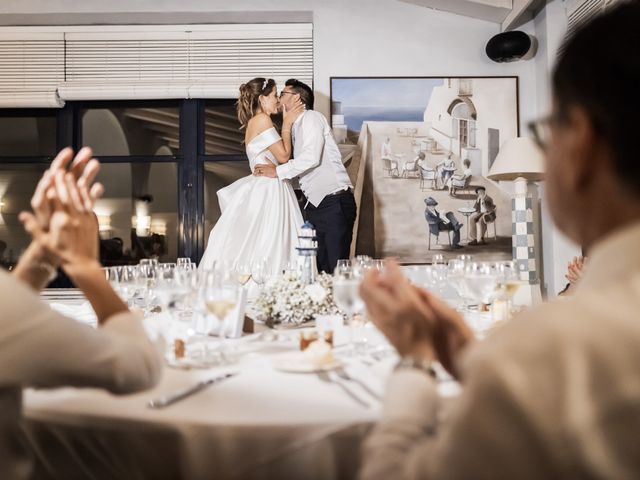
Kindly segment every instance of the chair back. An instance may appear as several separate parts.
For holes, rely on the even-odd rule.
[[[417,165],[420,171],[421,178],[425,180],[433,180],[436,178],[436,174],[435,170],[431,169],[426,169],[421,166]]]

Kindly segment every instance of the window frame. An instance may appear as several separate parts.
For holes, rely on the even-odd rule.
[[[213,105],[229,105],[235,103],[235,99],[169,99],[165,100],[70,101],[59,109],[0,109],[0,117],[51,116],[56,117],[56,152],[49,156],[28,156],[20,157],[0,155],[0,166],[4,163],[49,164],[62,148],[70,145],[76,152],[81,146],[81,111],[90,108],[140,108],[178,106],[179,112],[179,130],[180,154],[156,156],[149,155],[111,156],[98,156],[101,163],[175,163],[177,171],[178,257],[190,257],[193,262],[199,262],[204,252],[208,232],[204,232],[204,167],[206,162],[233,161],[248,161],[246,154],[206,154],[205,145],[205,107]]]

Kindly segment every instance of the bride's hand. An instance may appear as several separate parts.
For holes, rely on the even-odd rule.
[[[298,99],[291,109],[287,109],[283,104],[282,112],[283,116],[283,128],[287,127],[291,127],[295,121],[305,110],[304,104]]]

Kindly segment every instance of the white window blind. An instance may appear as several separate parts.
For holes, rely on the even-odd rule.
[[[66,50],[66,80],[58,86],[60,97],[67,100],[188,98],[232,98],[237,96],[239,85],[254,77],[270,77],[280,84],[289,78],[297,78],[311,85],[313,80],[313,44],[311,24],[236,24],[232,25],[210,25],[127,27],[92,27],[90,31],[65,32]]]
[[[62,32],[0,32],[0,108],[45,107],[60,107],[64,104],[57,95],[58,85],[64,81],[64,37]]]

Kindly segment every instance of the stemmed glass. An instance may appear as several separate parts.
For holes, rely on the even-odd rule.
[[[505,301],[506,303],[506,320],[511,319],[511,314],[513,299],[513,297],[517,291],[524,283],[519,277],[515,261],[506,261],[504,262],[498,262],[494,265],[497,272],[497,290],[496,297]]]
[[[486,304],[490,304],[495,293],[498,279],[496,270],[490,263],[485,263],[471,262],[465,266],[465,285],[468,292],[477,302]]]
[[[121,267],[118,293],[130,307],[134,304],[136,296],[137,296],[139,287],[138,282],[139,270],[137,266],[131,265],[125,265]]]
[[[449,260],[448,267],[447,265],[448,273],[447,278],[448,282],[454,289],[463,302],[462,309],[463,312],[469,312],[469,300],[470,296],[466,288],[465,279],[465,268],[466,264],[464,260],[457,258]]]
[[[120,293],[120,285],[121,267],[103,267],[103,271],[106,279],[110,284],[113,289],[116,293]]]
[[[191,268],[192,263],[190,258],[188,257],[178,257],[176,261],[177,268],[187,270]]]
[[[226,330],[225,319],[238,303],[240,286],[238,284],[234,274],[231,275],[227,272],[220,270],[210,272],[206,275],[203,290],[203,298],[206,309],[216,320],[218,327],[218,335],[220,339],[220,353],[221,359],[224,359],[224,341],[226,334]]]
[[[359,268],[355,268],[345,269],[335,271],[333,281],[333,297],[336,304],[341,311],[347,315],[347,321],[349,328],[349,336],[350,354],[355,354],[356,346],[354,336],[354,329],[356,326],[354,320],[355,315],[364,311],[365,305],[359,293],[359,288],[362,279]]]
[[[239,285],[243,286],[247,284],[247,283],[251,278],[251,269],[250,265],[244,262],[236,262],[233,267],[233,274],[235,278]]]
[[[261,290],[268,279],[270,275],[266,259],[252,261],[251,268],[251,277]]]
[[[139,288],[137,293],[141,298],[141,305],[145,313],[149,313],[152,309],[154,298],[154,293],[155,283],[158,271],[158,262],[154,259],[142,259],[138,266],[138,274],[136,277],[136,283]]]

